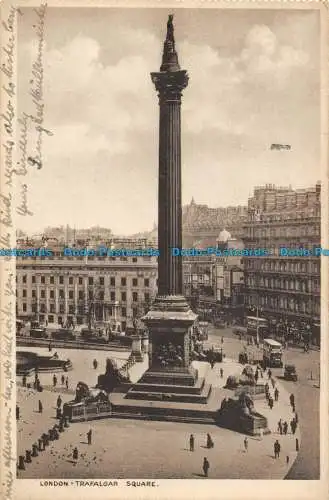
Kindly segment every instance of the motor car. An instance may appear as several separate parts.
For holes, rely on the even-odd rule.
[[[284,379],[288,381],[297,381],[298,378],[295,365],[285,365],[284,372]]]

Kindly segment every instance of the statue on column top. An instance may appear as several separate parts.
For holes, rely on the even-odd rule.
[[[170,41],[174,42],[174,35],[173,18],[173,14],[169,15],[167,25],[167,33],[166,40],[170,40]]]

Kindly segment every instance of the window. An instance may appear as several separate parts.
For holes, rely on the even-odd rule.
[[[110,280],[110,284],[111,286],[115,286],[115,277],[111,277]]]
[[[144,281],[144,285],[145,287],[149,287],[149,279],[145,278]]]
[[[84,294],[83,291],[80,290],[78,293],[78,297],[80,301],[81,300],[84,298]]]
[[[65,313],[65,309],[63,304],[60,304],[59,310],[60,314],[64,314]]]
[[[64,278],[65,277],[61,276],[59,278],[59,283],[62,284],[64,283]]]
[[[69,284],[72,285],[73,283],[73,277],[69,277]]]
[[[121,286],[126,286],[126,278],[122,277],[121,280]]]
[[[99,293],[99,300],[103,301],[104,299],[104,292],[102,291],[100,292]]]
[[[23,289],[22,296],[25,297],[27,296],[27,290],[25,289]]]
[[[99,284],[102,286],[104,286],[104,277],[100,277],[99,280]]]
[[[25,303],[23,303],[22,308],[23,308],[23,312],[26,312],[27,310],[27,304]]]
[[[78,281],[80,286],[81,285],[83,284],[83,278],[81,277],[80,276]]]
[[[69,314],[74,314],[75,312],[75,306],[73,305],[69,305]]]
[[[110,295],[110,299],[113,303],[116,299],[116,295],[115,292],[111,292]]]
[[[50,304],[50,311],[51,313],[55,313],[55,305],[54,304]]]
[[[124,303],[126,300],[126,292],[122,292],[121,295],[121,299]]]
[[[73,299],[74,298],[74,294],[73,290],[70,290],[69,293],[69,299]]]
[[[135,287],[139,286],[138,285],[138,279],[137,278],[133,278],[132,282],[132,286]]]
[[[60,289],[59,292],[59,298],[64,299],[65,295],[64,293],[64,289]]]
[[[50,298],[54,298],[55,297],[55,293],[54,290],[50,290]]]
[[[40,312],[43,313],[47,312],[46,311],[45,304],[41,304],[40,308]]]
[[[133,295],[133,301],[136,302],[138,301],[138,293],[137,292],[133,292],[132,297]]]
[[[50,284],[54,284],[54,276],[50,276]]]
[[[32,289],[32,298],[35,298],[36,296],[36,290],[34,289]]]
[[[88,279],[88,283],[89,285],[93,285],[93,277],[89,277]]]
[[[48,321],[49,323],[53,323],[54,321],[54,316],[52,315],[48,315]]]
[[[32,309],[32,313],[36,313],[37,311],[37,305],[36,304],[32,304],[32,308],[30,309]]]
[[[131,261],[136,263],[137,261],[137,257],[133,257],[132,259],[133,260]]]
[[[45,284],[45,276],[41,276],[41,283],[44,284]]]
[[[41,298],[44,299],[45,297],[45,290],[41,290],[40,294],[41,292]]]
[[[126,309],[125,307],[122,307],[122,317],[126,317],[127,316]]]
[[[146,293],[144,294],[145,302],[149,302],[150,298],[150,294],[148,293]]]
[[[27,281],[27,276],[25,275],[23,275],[22,280],[22,281],[25,285]]]
[[[137,308],[132,308],[132,314],[135,319],[137,316]]]

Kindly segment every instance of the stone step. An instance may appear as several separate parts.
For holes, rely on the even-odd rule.
[[[176,386],[174,392],[163,392],[161,385],[157,386],[155,391],[148,392],[140,391],[138,389],[138,384],[136,385],[127,393],[126,398],[129,399],[141,400],[154,401],[166,401],[186,403],[191,403],[206,404],[209,396],[211,392],[211,385],[206,383],[205,383],[202,388],[200,392],[194,394],[183,392],[178,392]],[[183,386],[182,389],[186,389]]]

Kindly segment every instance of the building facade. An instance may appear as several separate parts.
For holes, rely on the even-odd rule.
[[[265,248],[272,254],[264,257],[244,257],[245,281],[245,305],[261,312],[261,316],[268,317],[273,324],[279,321],[289,324],[299,325],[306,324],[312,328],[314,337],[319,341],[320,305],[320,257],[312,256],[286,255],[297,249],[312,250],[316,247],[320,247],[321,237],[320,195],[321,187],[319,183],[308,189],[294,190],[290,188],[279,188],[273,185],[255,188],[254,195],[248,202],[248,219],[244,226],[244,241],[246,248]]]
[[[28,319],[48,324],[75,325],[86,325],[101,322],[105,323],[120,322],[123,330],[132,323],[132,318],[138,318],[147,312],[156,293],[157,283],[156,257],[147,256],[139,257],[99,257],[95,256],[83,257],[64,257],[61,249],[53,250],[53,255],[49,257],[33,257],[17,258],[16,273],[17,288],[16,314],[19,319]]]

